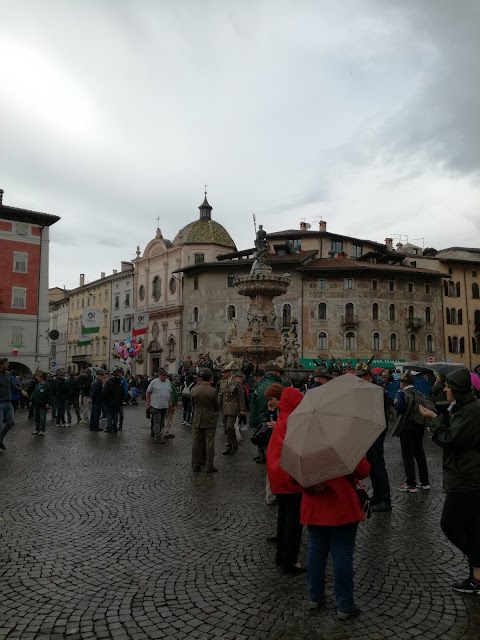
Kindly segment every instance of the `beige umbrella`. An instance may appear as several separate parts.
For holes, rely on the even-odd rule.
[[[281,453],[280,466],[302,486],[307,487],[334,478],[352,473],[369,448],[386,427],[384,408],[383,388],[360,379],[353,375],[343,375],[317,388],[307,391],[304,398],[288,418],[286,435]]]

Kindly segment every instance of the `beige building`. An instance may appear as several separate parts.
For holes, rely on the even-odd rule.
[[[274,299],[279,330],[289,329],[292,318],[297,318],[301,358],[308,359],[333,355],[343,358],[368,358],[375,354],[376,359],[415,360],[430,358],[438,360],[444,359],[441,288],[441,274],[429,270],[403,265],[405,255],[395,252],[388,238],[385,244],[328,232],[326,222],[321,221],[318,230],[310,230],[303,221],[299,228],[267,234],[272,269],[277,275],[290,274],[291,284],[286,294]],[[183,266],[184,295],[183,304],[184,325],[182,338],[186,353],[194,359],[202,353],[209,353],[213,360],[220,354],[235,319],[235,329],[241,335],[246,329],[249,300],[239,295],[235,288],[235,276],[248,274],[253,262],[253,249],[217,256],[215,261]]]
[[[200,213],[198,219],[188,224],[178,232],[173,241],[164,238],[161,231],[157,228],[156,236],[146,247],[142,255],[138,249],[135,264],[135,309],[149,314],[148,334],[142,339],[145,345],[134,366],[134,373],[153,374],[161,367],[165,367],[168,371],[174,371],[179,358],[183,354],[182,324],[186,316],[183,309],[184,301],[183,281],[179,272],[180,267],[196,265],[212,262],[219,255],[236,249],[235,244],[223,226],[212,219],[212,208],[209,204],[206,197],[199,207]]]
[[[397,249],[406,254],[405,263],[411,265],[435,270],[444,274],[442,290],[442,310],[444,330],[444,349],[447,359],[464,364],[469,368],[475,368],[480,362],[480,248],[451,247],[437,251],[433,249],[424,249],[410,245],[397,245]]]

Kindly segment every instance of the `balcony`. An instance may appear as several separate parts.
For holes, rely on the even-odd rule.
[[[78,363],[89,362],[93,356],[93,354],[82,354],[78,355],[78,354],[72,356],[72,363]]]
[[[407,321],[407,330],[414,331],[416,331],[422,328],[424,324],[423,320],[420,318],[408,318]]]
[[[355,328],[358,326],[359,320],[358,315],[352,314],[349,314],[342,316],[341,321],[342,326],[346,328]]]
[[[199,323],[198,321],[191,321],[189,322],[188,323],[188,331],[194,333],[198,331]]]

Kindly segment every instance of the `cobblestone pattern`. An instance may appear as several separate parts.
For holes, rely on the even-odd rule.
[[[337,621],[331,585],[325,610],[309,611],[305,577],[282,577],[274,565],[274,550],[264,539],[275,530],[275,508],[264,504],[264,467],[252,462],[253,447],[245,442],[237,456],[221,457],[221,432],[217,433],[217,474],[190,473],[190,428],[180,425],[177,411],[175,437],[163,446],[153,446],[143,408],[127,408],[124,431],[120,434],[91,433],[84,427],[57,428],[49,423],[45,439],[30,435],[31,427],[21,416],[6,440],[7,450],[0,454],[1,493],[0,498],[0,638],[100,639],[231,640],[290,640],[407,639],[478,640],[480,632],[480,598],[452,593],[450,582],[464,577],[466,566],[461,555],[446,541],[438,525],[442,506],[440,451],[428,442],[428,456],[432,477],[433,491],[413,495],[395,494],[392,514],[377,514],[359,529],[356,559],[357,600],[363,615],[344,622]],[[398,440],[388,438],[388,463],[393,484],[403,482]]]

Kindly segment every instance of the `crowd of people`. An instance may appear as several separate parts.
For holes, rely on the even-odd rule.
[[[428,394],[420,392],[422,378],[410,372],[373,371],[367,364],[342,367],[335,363],[317,367],[303,387],[297,390],[276,361],[269,361],[262,371],[250,363],[238,372],[225,368],[217,373],[208,358],[199,363],[184,361],[174,376],[161,369],[153,377],[133,376],[119,367],[108,374],[103,369],[87,370],[80,375],[37,372],[33,381],[21,380],[9,371],[8,359],[0,357],[0,450],[6,450],[4,439],[14,424],[16,410],[23,406],[35,422],[34,435],[45,435],[48,410],[57,427],[69,426],[74,414],[78,423],[87,424],[92,432],[117,433],[123,429],[124,407],[144,398],[153,444],[163,444],[174,436],[172,426],[176,406],[182,406],[182,425],[192,427],[191,472],[215,473],[215,438],[219,414],[223,425],[224,456],[235,456],[245,439],[242,432],[251,428],[257,449],[254,462],[266,465],[266,503],[277,505],[277,531],[266,539],[276,545],[275,561],[284,574],[297,575],[306,573],[311,609],[319,608],[325,602],[325,569],[328,556],[332,556],[338,618],[344,620],[359,613],[354,597],[353,561],[357,528],[365,516],[365,505],[359,499],[359,489],[365,493],[361,481],[369,475],[372,488],[371,512],[379,514],[392,511],[390,482],[384,456],[384,443],[389,425],[394,421],[392,435],[398,436],[406,480],[397,489],[407,494],[430,490],[428,466],[422,442],[428,429],[435,443],[443,449],[445,503],[440,526],[452,543],[466,555],[469,565],[469,576],[452,587],[459,592],[480,594],[480,406],[471,377],[478,374],[480,388],[480,366],[473,373],[463,367],[433,381],[423,378],[431,385]],[[328,385],[336,376],[353,374],[366,383],[380,385],[384,391],[385,429],[366,452],[353,474],[329,480],[311,487],[302,487],[281,468],[280,459],[288,418],[309,390]],[[303,527],[308,529],[307,567],[300,566],[299,553]],[[101,420],[107,421],[104,429],[100,427]]]

